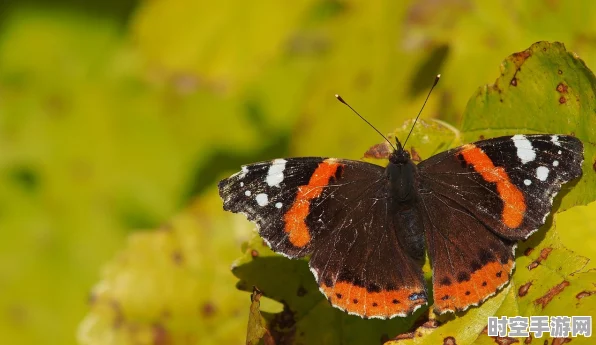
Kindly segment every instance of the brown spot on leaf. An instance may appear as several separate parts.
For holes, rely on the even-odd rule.
[[[251,255],[254,259],[255,258],[259,256],[259,252],[255,249],[252,249],[251,251]]]
[[[524,255],[527,256],[528,256],[533,252],[534,248],[530,247],[529,247],[524,251]]]
[[[594,160],[592,167],[595,172],[596,172],[596,160]]]
[[[203,304],[201,308],[201,315],[206,318],[209,317],[213,316],[216,312],[216,308],[214,304],[210,302],[207,302]]]
[[[524,339],[524,344],[529,344],[531,343],[533,338],[531,332],[528,337],[526,337],[525,341]]]
[[[484,140],[485,138],[485,136],[484,135],[480,135],[479,138],[479,140]]]
[[[439,324],[439,322],[435,319],[430,319],[421,325],[421,327],[427,328],[431,329],[438,328]]]
[[[512,79],[510,83],[512,86],[517,86],[518,82],[517,84],[517,78],[516,77],[512,78]]]
[[[301,297],[307,294],[307,290],[302,286],[299,286],[298,290],[297,291],[297,296]]]
[[[558,70],[558,74],[561,75],[563,74],[563,71],[562,70]]]
[[[564,280],[564,281],[550,289],[545,295],[539,298],[534,301],[534,304],[538,305],[542,305],[543,310],[549,302],[557,295],[563,291],[566,287],[570,285],[569,281]]]
[[[567,100],[566,99],[564,96],[561,96],[559,99],[559,103],[562,104],[566,103]]]
[[[384,142],[373,146],[367,150],[364,154],[364,158],[381,159],[385,159],[389,157],[392,152],[392,147],[386,142]]]
[[[528,270],[531,270],[535,268],[544,260],[546,260],[552,251],[554,249],[551,247],[546,247],[548,248],[543,248],[540,253],[539,257],[535,260],[528,266]]]
[[[180,265],[183,263],[184,259],[183,254],[179,251],[174,251],[172,254],[172,259],[176,265]]]
[[[421,162],[422,160],[419,154],[414,148],[415,147],[411,147],[411,159],[416,162]]]
[[[456,345],[456,341],[454,337],[450,336],[449,336],[445,338],[444,337],[443,345]]]
[[[554,338],[552,342],[552,345],[560,345],[571,342],[572,339],[570,338]]]
[[[525,61],[527,59],[531,56],[531,52],[530,50],[526,50],[522,52],[513,53],[512,57],[516,65],[517,66],[521,66]]]
[[[406,332],[408,333],[403,333],[399,335],[394,338],[395,340],[412,339],[415,337],[415,332]]]
[[[528,292],[530,287],[532,286],[533,282],[534,281],[531,281],[521,286],[518,291],[518,296],[520,297],[524,297]]]
[[[580,300],[586,297],[588,297],[594,294],[596,294],[596,291],[583,291],[579,293],[576,296],[577,299]]]
[[[568,93],[568,86],[564,83],[562,82],[558,84],[556,90],[560,93]]]
[[[519,339],[514,338],[510,337],[501,337],[495,336],[497,337],[490,337],[494,339],[496,344],[503,345],[508,345],[516,343],[519,343]]]

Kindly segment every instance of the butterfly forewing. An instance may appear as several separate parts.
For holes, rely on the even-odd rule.
[[[436,155],[418,165],[421,178],[420,183],[423,190],[438,194],[470,211],[491,230],[500,235],[513,240],[525,239],[543,224],[551,210],[553,199],[560,190],[563,184],[580,176],[583,159],[583,144],[575,137],[563,135],[516,135],[489,139],[466,145]]]

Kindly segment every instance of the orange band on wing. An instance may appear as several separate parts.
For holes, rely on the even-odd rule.
[[[377,317],[386,318],[396,315],[403,315],[410,314],[417,306],[426,304],[426,297],[423,292],[418,289],[406,288],[389,291],[369,292],[366,288],[357,286],[347,282],[337,282],[335,285],[330,287],[323,284],[321,288],[332,304],[349,312],[353,313],[366,317]],[[414,295],[413,299],[409,298]]]
[[[335,176],[338,168],[341,164],[331,159],[327,159],[320,163],[311,177],[307,185],[299,186],[296,198],[291,208],[284,214],[285,226],[284,231],[288,234],[290,242],[297,247],[303,247],[307,245],[311,238],[310,232],[306,223],[306,218],[309,212],[311,200],[320,196],[323,190],[328,184],[331,177]]]
[[[496,183],[496,188],[498,193],[504,204],[502,215],[502,220],[504,224],[510,228],[518,228],[522,223],[526,209],[526,205],[524,197],[522,193],[510,180],[508,175],[505,171],[503,167],[496,167],[488,156],[479,148],[472,144],[469,144],[464,146],[460,152],[463,156],[466,162],[472,165],[476,172],[480,173],[483,179],[488,182]]]
[[[448,285],[442,285],[438,284],[434,285],[434,302],[437,309],[441,311],[446,310],[461,310],[473,304],[477,304],[495,292],[509,280],[509,276],[513,267],[513,261],[510,260],[505,264],[495,261],[489,263],[473,273],[468,281],[460,282],[454,282]]]

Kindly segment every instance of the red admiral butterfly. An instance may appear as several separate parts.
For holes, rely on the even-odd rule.
[[[564,183],[582,176],[583,145],[577,138],[568,135],[532,134],[499,137],[468,144],[435,155],[415,165],[399,139],[386,167],[355,160],[314,157],[280,159],[243,166],[241,171],[218,183],[225,210],[243,214],[257,225],[260,235],[274,251],[292,259],[311,255],[309,264],[322,292],[333,306],[362,317],[382,319],[408,315],[427,303],[427,293],[421,268],[427,248],[432,267],[435,312],[463,311],[484,301],[508,282],[514,270],[516,241],[526,239],[544,223],[551,209],[553,199]]]

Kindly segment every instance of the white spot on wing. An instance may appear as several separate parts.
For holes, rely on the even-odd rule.
[[[560,150],[559,149],[558,154],[561,154],[563,152]]]
[[[246,166],[242,166],[241,171],[238,176],[239,179],[241,179],[245,177],[248,172],[248,168]]]
[[[525,185],[527,186],[531,185],[531,181],[529,179],[525,179],[524,182]]]
[[[275,205],[275,207],[279,209],[283,206],[281,202],[277,202]]]
[[[240,187],[244,187],[244,183],[242,182],[240,182]]]
[[[249,190],[245,191],[245,195],[247,196],[251,196],[252,192],[251,194],[251,191],[247,191]]]
[[[555,166],[555,167],[559,165],[559,163],[556,159],[554,162],[553,160],[553,166]]]
[[[285,166],[287,161],[283,159],[275,159],[270,166],[266,177],[265,182],[271,187],[275,186],[276,187],[280,187],[280,183],[284,180],[284,174]]]
[[[521,161],[523,165],[529,162],[534,160],[536,156],[536,153],[532,146],[531,142],[523,135],[514,135],[512,139],[517,150],[517,156]]]
[[[255,200],[256,200],[258,205],[262,207],[267,205],[269,203],[267,194],[261,193],[257,195],[256,194]]]
[[[557,146],[561,146],[560,142],[558,141],[559,137],[557,135],[553,135],[552,137],[551,135],[551,142],[553,142],[553,144]]]
[[[536,177],[540,180],[545,182],[548,177],[549,173],[549,169],[547,167],[541,166],[536,169]]]

